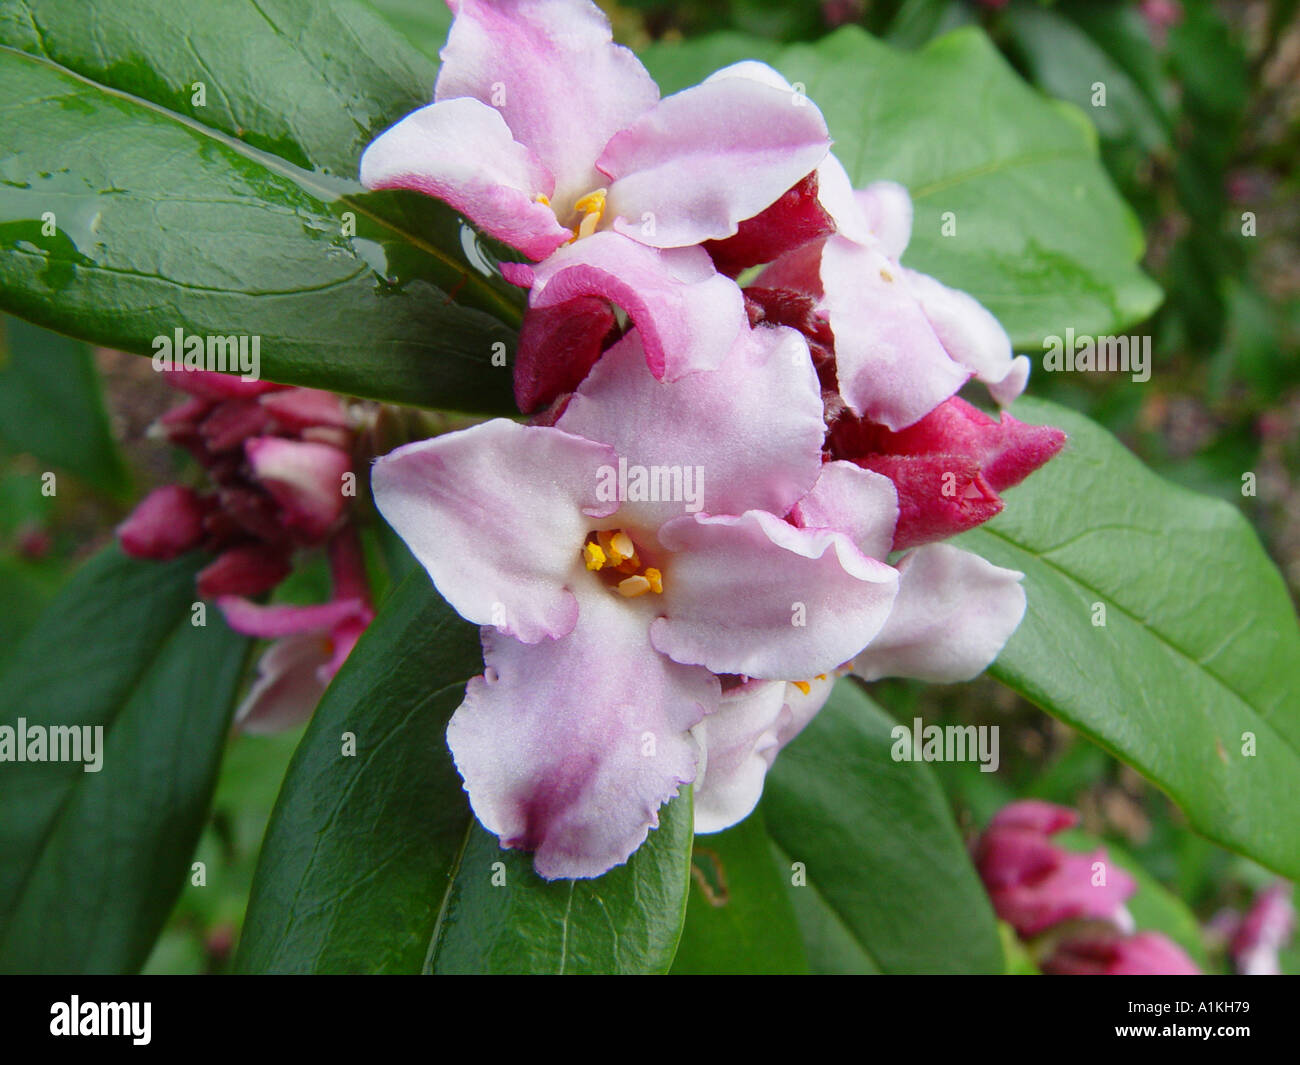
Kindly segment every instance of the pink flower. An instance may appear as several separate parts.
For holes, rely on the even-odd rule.
[[[761,288],[785,290],[816,299],[818,316],[825,319],[834,338],[835,368],[839,392],[850,412],[897,431],[913,424],[955,393],[971,375],[986,383],[998,404],[1007,405],[1023,391],[1030,367],[1026,356],[1013,357],[1009,339],[996,319],[973,298],[899,264],[911,233],[912,205],[904,187],[881,181],[855,193],[842,166],[832,155],[818,168],[820,202],[838,227],[834,234],[786,253],[764,270],[755,283]]]
[[[1029,939],[1064,921],[1087,918],[1108,922],[1118,929],[1132,924],[1123,905],[1136,889],[1136,883],[1124,871],[1110,864],[1103,849],[1088,855],[1067,852],[1051,843],[1049,837],[1077,823],[1077,816],[1072,810],[1036,800],[1023,800],[1008,805],[994,817],[976,845],[973,858],[999,917],[1013,926],[1019,935]]]
[[[1230,951],[1237,973],[1244,975],[1281,975],[1279,953],[1289,940],[1295,928],[1295,912],[1291,902],[1291,886],[1284,882],[1278,882],[1261,892],[1235,932],[1230,945]]]
[[[1162,934],[1149,931],[1126,935],[1114,929],[1087,927],[1072,930],[1055,942],[1053,952],[1041,962],[1042,972],[1052,975],[1200,975],[1200,970],[1180,947]]]
[[[472,682],[447,734],[478,818],[508,846],[536,850],[535,867],[545,877],[596,876],[626,859],[657,822],[657,808],[697,774],[697,748],[690,731],[720,705],[719,674],[780,681],[828,674],[858,653],[884,625],[897,591],[897,572],[865,554],[844,531],[795,526],[782,519],[820,479],[823,426],[818,383],[804,344],[793,331],[766,327],[742,333],[720,369],[662,384],[648,372],[637,332],[627,335],[599,361],[552,427],[495,421],[399,449],[376,464],[372,480],[376,503],[456,610],[484,628],[485,674]],[[613,470],[704,472],[693,504],[610,491]]]
[[[216,600],[231,628],[243,634],[273,641],[258,663],[258,676],[236,713],[236,723],[247,733],[262,734],[286,730],[308,720],[329,683],[373,617],[357,535],[350,527],[331,542],[329,552],[334,587],[331,602],[315,606],[261,605],[235,595],[221,597]]]
[[[823,159],[831,141],[817,108],[766,65],[745,62],[718,72],[701,84],[660,100],[657,87],[631,51],[612,43],[608,21],[589,0],[457,0],[432,104],[411,114],[376,139],[361,159],[361,180],[369,189],[406,188],[439,198],[541,265],[503,264],[506,278],[530,289],[530,310],[516,358],[520,408],[528,412],[549,403],[578,372],[560,360],[573,353],[579,367],[593,362],[590,349],[608,332],[597,316],[584,318],[591,330],[580,343],[573,322],[536,312],[594,298],[622,306],[642,334],[645,355],[656,375],[667,380],[718,364],[744,322],[740,295],[715,270],[702,242],[725,241],[809,175]],[[565,344],[552,343],[552,326],[564,330]],[[559,360],[558,381],[549,380],[547,366]]]
[[[330,392],[241,379],[221,372],[168,370],[167,382],[192,397],[157,420],[156,433],[188,451],[206,471],[212,489],[203,493],[176,484],[157,489],[142,501],[117,531],[124,551],[134,557],[162,559],[199,547],[217,556],[197,577],[200,596],[255,596],[271,589],[289,574],[294,550],[321,544],[342,524],[347,501],[343,477],[351,468],[352,436],[343,402]]]

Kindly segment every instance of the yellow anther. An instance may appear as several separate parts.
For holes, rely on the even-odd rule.
[[[550,203],[549,197],[539,192],[535,197],[535,201],[549,207]]]
[[[591,571],[600,571],[606,563],[606,556],[604,551],[598,543],[590,542],[584,545],[583,552],[587,569]]]
[[[881,279],[887,283],[892,283],[894,279],[893,275],[888,271],[882,268],[879,272]]]
[[[652,586],[650,582],[645,576],[635,575],[626,578],[619,583],[617,587],[620,594],[625,597],[631,598],[640,596],[650,591]]]
[[[613,533],[611,537],[611,546],[622,558],[627,559],[631,558],[635,556],[635,546],[626,532],[620,530]]]
[[[824,674],[818,674],[815,679],[822,681],[826,680],[827,675],[823,673]]]
[[[575,204],[575,210],[583,215],[575,231],[575,239],[579,239],[589,236],[594,233],[602,218],[604,212],[606,200],[606,189],[598,189],[578,199]]]
[[[662,594],[663,589],[661,572],[657,568],[650,567],[645,570],[644,575],[649,584],[651,591],[656,594]]]
[[[811,690],[811,686],[809,682],[805,681],[792,681],[793,685],[799,689],[804,695],[809,695]]]
[[[603,549],[609,566],[616,567],[626,559],[627,555],[619,551],[613,544],[613,533],[606,531],[599,531],[597,534],[598,542]]]

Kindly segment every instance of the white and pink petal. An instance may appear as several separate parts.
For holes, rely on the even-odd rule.
[[[595,583],[581,598],[581,615],[575,630],[561,639],[529,646],[489,629],[484,629],[485,674],[470,681],[465,699],[449,724],[447,738],[477,818],[507,847],[533,851],[535,871],[546,879],[596,877],[625,862],[658,824],[659,808],[696,777],[697,746],[689,731],[718,703],[718,681],[706,670],[673,663],[649,646],[645,613]]]

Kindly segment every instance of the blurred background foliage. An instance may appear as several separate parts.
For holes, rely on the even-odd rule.
[[[601,0],[621,41],[637,48],[722,32],[786,42],[814,40],[843,24],[856,23],[899,48],[914,49],[958,26],[980,23],[1020,74],[1047,94],[1077,105],[1094,123],[1109,174],[1138,213],[1148,241],[1143,266],[1167,294],[1155,314],[1129,331],[1153,337],[1151,380],[1137,385],[1121,374],[1033,375],[1031,391],[1084,412],[1111,430],[1158,473],[1243,508],[1296,595],[1300,590],[1300,208],[1296,164],[1300,154],[1300,0],[982,0]],[[84,345],[6,318],[0,353],[0,601],[0,661],[74,567],[108,541],[133,500],[154,486],[185,476],[182,454],[149,439],[148,426],[176,397],[142,359]],[[1195,836],[1165,797],[1101,749],[989,679],[949,688],[887,681],[873,687],[873,696],[902,722],[1002,725],[1001,769],[986,775],[973,763],[936,765],[964,831],[973,836],[1006,801],[1037,797],[1080,809],[1084,831],[1143,877],[1144,923],[1178,938],[1212,969],[1225,968],[1221,945],[1193,943],[1196,928],[1225,906],[1243,910],[1272,874]],[[207,890],[185,890],[146,972],[221,972],[230,962],[266,821],[300,732],[268,738],[231,735],[210,820],[195,858],[205,864]],[[383,15],[423,51],[436,55],[450,18],[438,0],[374,0]],[[1283,958],[1285,970],[1300,973],[1300,951],[1293,945]],[[40,415],[45,407],[78,414],[55,425]],[[55,496],[39,491],[46,470],[59,478]],[[1106,107],[1092,105],[1095,82],[1106,84]],[[1244,473],[1255,474],[1256,495],[1242,496]],[[325,579],[319,566],[299,582]],[[307,586],[285,593],[311,598]]]

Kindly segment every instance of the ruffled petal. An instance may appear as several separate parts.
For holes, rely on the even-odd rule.
[[[794,507],[790,518],[801,528],[828,529],[846,533],[866,557],[884,560],[890,551],[899,512],[897,492],[890,478],[845,461],[833,461],[823,465],[814,488]]]
[[[529,646],[484,629],[485,674],[470,681],[465,700],[449,724],[447,737],[477,818],[508,847],[535,851],[534,868],[545,879],[594,877],[625,861],[658,823],[658,808],[695,777],[697,752],[689,730],[718,703],[718,681],[705,670],[675,664],[653,650],[647,638],[645,611],[601,588],[583,596],[576,629],[562,639]]]
[[[899,267],[876,248],[863,246],[837,235],[827,239],[822,255],[821,278],[825,292],[824,304],[836,342],[837,373],[842,397],[853,412],[897,430],[913,423],[955,393],[967,379],[969,373],[949,357],[921,307],[911,293]]]
[[[702,248],[653,249],[607,230],[578,240],[528,270],[527,276],[517,268],[506,270],[511,281],[531,281],[530,310],[557,306],[581,297],[599,296],[624,309],[641,335],[647,361],[656,378],[672,381],[688,373],[715,368],[726,355],[746,321],[741,292],[730,279],[716,271],[707,253]]]
[[[611,180],[606,205],[615,229],[642,242],[662,248],[687,246],[734,236],[741,222],[760,213],[819,165],[831,143],[822,114],[805,96],[733,71],[668,97],[612,138],[596,164]]]
[[[954,682],[972,679],[992,662],[1021,621],[1026,605],[1021,573],[996,566],[976,555],[946,544],[933,544],[913,550],[899,562],[899,592],[891,614],[877,637],[854,661],[854,672],[868,681],[887,676],[908,677],[936,682]]]
[[[893,181],[879,181],[869,185],[864,189],[854,191],[853,196],[870,233],[885,254],[896,262],[901,258],[910,240],[913,221],[913,205],[909,194],[905,187]]]
[[[950,357],[973,374],[979,380],[993,386],[999,386],[999,394],[1014,399],[1023,388],[1028,376],[1028,359],[1021,363],[1014,359],[1010,339],[996,318],[969,294],[947,287],[928,275],[905,269],[903,273],[912,293],[921,305],[933,329]]]
[[[407,188],[441,200],[461,212],[487,233],[517,248],[531,258],[540,260],[573,236],[559,221],[552,208],[537,198],[554,194],[554,177],[527,147],[513,139],[505,120],[497,110],[472,98],[447,99],[417,110],[384,132],[367,148],[361,159],[360,180],[369,189]]]
[[[696,833],[718,832],[741,821],[751,813],[761,797],[765,776],[780,749],[793,739],[824,704],[835,681],[828,676],[806,682],[807,692],[793,684],[777,681],[751,681],[724,694],[717,710],[695,726],[694,734],[702,750],[702,768],[692,791]]]
[[[604,355],[569,403],[557,427],[612,446],[630,467],[681,469],[683,488],[689,471],[695,493],[691,498],[637,501],[629,479],[628,498],[619,516],[639,528],[655,530],[664,522],[690,512],[725,514],[760,508],[783,514],[813,485],[821,469],[820,449],[824,430],[819,387],[804,340],[791,329],[746,327],[717,371],[689,375],[669,384],[656,381],[646,368],[637,334],[629,334]]]
[[[862,554],[845,534],[824,530],[799,529],[767,513],[752,510],[738,517],[680,517],[660,529],[660,542],[670,553],[663,571],[664,590],[658,605],[661,615],[650,628],[653,645],[677,662],[706,665],[712,671],[765,679],[797,679],[828,673],[857,654],[882,629],[897,592],[898,578],[895,569]]]
[[[594,518],[609,516],[617,504],[602,504],[596,496],[601,467],[617,463],[614,450],[551,427],[530,427],[501,419],[402,447],[375,462],[371,482],[377,507],[429,573],[438,590],[461,615],[476,624],[492,625],[528,644],[567,634],[577,621],[578,606],[570,586],[577,577],[587,578],[580,551]]]
[[[441,101],[468,96],[499,109],[515,140],[527,146],[555,178],[554,201],[563,216],[575,200],[603,183],[594,164],[609,139],[658,102],[658,87],[631,51],[612,42],[609,21],[589,0],[451,0],[455,16],[442,57],[434,98]]]

